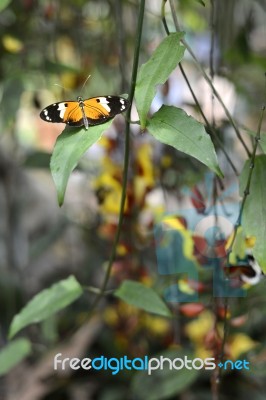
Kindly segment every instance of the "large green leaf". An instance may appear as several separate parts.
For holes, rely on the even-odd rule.
[[[139,400],[161,400],[169,398],[177,398],[176,396],[192,384],[197,378],[200,372],[195,369],[187,369],[184,367],[178,370],[169,368],[169,362],[167,359],[173,360],[178,358],[182,360],[186,358],[193,361],[193,356],[186,351],[171,350],[160,354],[155,358],[159,360],[163,357],[166,361],[164,363],[162,368],[152,371],[150,375],[145,371],[140,372],[135,375],[132,382],[132,391],[135,397]],[[181,361],[176,363],[177,366],[181,365]]]
[[[223,175],[219,167],[214,147],[210,137],[206,132],[204,126],[193,118],[180,109],[172,106],[162,106],[159,111],[154,114],[152,118],[148,121],[147,126],[148,131],[158,140],[161,142],[172,146],[178,150],[196,158],[208,167],[218,175],[222,177]]]
[[[180,42],[183,36],[183,33],[172,33],[164,39],[156,49],[147,63],[142,65],[138,73],[135,92],[136,105],[139,115],[142,130],[145,126],[147,117],[151,104],[156,92],[156,85],[164,83],[168,78],[170,74],[181,60],[184,54],[185,48]]]
[[[264,272],[266,273],[266,247],[265,243],[266,233],[266,161],[266,155],[261,155],[256,157],[250,187],[250,193],[247,197],[242,216],[242,225],[247,235],[255,236],[256,240],[255,245],[253,250],[253,254]],[[240,177],[240,193],[242,196],[247,184],[248,176],[250,169],[250,160],[247,160]]]
[[[4,10],[11,2],[11,0],[1,0],[0,3],[0,12]]]
[[[30,324],[42,321],[73,302],[80,297],[83,292],[82,288],[73,275],[70,277],[55,284],[39,293],[13,318],[9,332],[9,338],[11,338],[19,331],[26,326]]]
[[[100,125],[91,127],[87,130],[78,128],[79,129],[73,128],[67,126],[59,137],[58,137],[52,154],[50,166],[52,174],[57,190],[58,202],[60,206],[63,204],[67,183],[71,173],[84,153],[97,141],[98,141],[104,131],[111,125],[112,121],[108,121],[107,123]]]
[[[163,301],[156,292],[152,289],[138,282],[127,280],[125,280],[119,288],[115,291],[115,295],[127,303],[144,310],[152,313],[167,317],[171,317],[171,312]]]
[[[20,362],[31,353],[31,345],[29,341],[23,338],[20,338],[10,343],[0,351],[0,376],[4,375]]]

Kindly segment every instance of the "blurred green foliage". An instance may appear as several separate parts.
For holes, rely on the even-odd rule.
[[[41,121],[38,116],[41,109],[54,101],[75,99],[77,95],[89,96],[126,93],[129,89],[139,4],[136,0],[89,0],[68,1],[14,0],[0,2],[0,267],[0,344],[5,356],[10,349],[7,342],[8,331],[11,321],[36,294],[73,274],[87,292],[69,307],[61,311],[51,323],[51,335],[47,334],[47,325],[29,326],[21,333],[32,342],[32,353],[0,383],[0,397],[31,400],[90,399],[105,400],[146,399],[149,394],[157,399],[215,399],[210,374],[201,371],[191,375],[184,371],[176,378],[171,370],[156,374],[150,393],[146,386],[148,377],[130,370],[114,376],[107,371],[89,373],[80,371],[65,376],[54,373],[52,357],[44,364],[51,351],[60,352],[64,341],[69,338],[67,351],[93,358],[103,354],[107,357],[158,355],[166,351],[205,356],[206,352],[216,356],[220,348],[225,311],[222,299],[213,297],[211,271],[203,268],[204,262],[197,257],[200,281],[188,284],[186,274],[170,276],[167,282],[158,275],[153,229],[162,214],[171,211],[176,212],[181,203],[197,209],[195,198],[189,203],[192,191],[199,187],[208,206],[218,193],[227,202],[239,200],[235,194],[224,195],[220,183],[207,184],[206,168],[186,155],[154,141],[147,133],[140,132],[138,125],[132,125],[130,167],[124,223],[108,289],[118,288],[125,279],[137,281],[160,294],[172,283],[185,293],[199,292],[200,308],[191,303],[185,309],[176,304],[169,304],[175,316],[174,321],[147,313],[115,298],[108,292],[90,323],[90,307],[102,282],[116,229],[123,169],[124,119],[115,120],[109,133],[79,162],[79,168],[71,176],[64,206],[58,209],[55,189],[49,171],[49,158],[57,137],[63,127]],[[204,2],[179,0],[174,2],[181,29],[204,68],[209,69],[211,53],[215,73],[220,79],[220,95],[226,99],[228,84],[236,101],[230,110],[241,128],[256,130],[261,103],[265,100],[264,80],[265,60],[265,1],[240,0]],[[221,378],[220,399],[262,399],[265,392],[265,320],[266,311],[264,279],[259,284],[248,289],[245,297],[230,300],[230,327],[225,350],[226,356],[249,357],[253,371],[230,371]],[[186,55],[184,65],[202,105],[207,98],[206,108],[222,142],[240,172],[246,157],[223,114],[212,115],[211,93],[199,86],[201,76],[191,57]],[[161,1],[147,1],[140,59],[143,64],[165,36],[161,16]],[[164,85],[158,88],[158,98],[167,104],[185,108],[198,117],[198,110],[191,97],[187,96],[181,76],[175,71]],[[227,184],[236,182],[236,178],[221,153],[219,145],[215,144]],[[14,342],[22,346],[12,354],[14,365],[29,353],[28,342]],[[166,2],[166,19],[171,32],[175,30],[168,2]],[[192,236],[177,218],[177,224],[191,245]],[[132,119],[138,120],[137,112],[133,110]],[[14,386],[20,373],[21,385]],[[37,398],[33,393],[36,387],[40,390]],[[246,142],[252,142],[243,130]],[[157,111],[155,103],[151,112]],[[210,20],[213,11],[213,27]],[[1,365],[1,371],[9,370]]]

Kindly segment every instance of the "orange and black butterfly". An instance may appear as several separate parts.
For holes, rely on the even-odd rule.
[[[52,104],[48,106],[41,111],[40,116],[45,122],[64,123],[70,126],[77,127],[84,126],[86,130],[91,126],[99,125],[104,123],[113,118],[118,114],[124,112],[129,106],[129,101],[122,97],[109,95],[109,96],[94,97],[84,100],[79,96],[76,101],[65,101]]]

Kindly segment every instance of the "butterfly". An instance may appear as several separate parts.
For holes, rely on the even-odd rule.
[[[91,126],[102,124],[113,118],[118,114],[124,112],[129,106],[129,101],[123,97],[110,95],[108,96],[94,97],[84,100],[80,95],[77,99],[77,101],[65,101],[54,103],[48,106],[41,111],[40,116],[44,121],[49,122],[57,123],[61,122],[74,127],[79,127],[84,126],[86,130]]]
[[[263,271],[262,271],[260,266],[254,257],[248,249],[247,252],[245,259],[239,259],[236,265],[230,265],[230,274],[234,276],[239,276],[242,281],[249,284],[254,285],[258,283],[262,278],[264,275]]]

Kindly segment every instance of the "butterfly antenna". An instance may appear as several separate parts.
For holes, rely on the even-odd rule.
[[[88,75],[88,76],[84,82],[81,88],[81,93],[82,93],[85,86],[87,82],[91,76],[92,75]]]
[[[55,83],[54,86],[57,86],[63,89],[64,90],[66,90],[66,88],[59,84]]]

